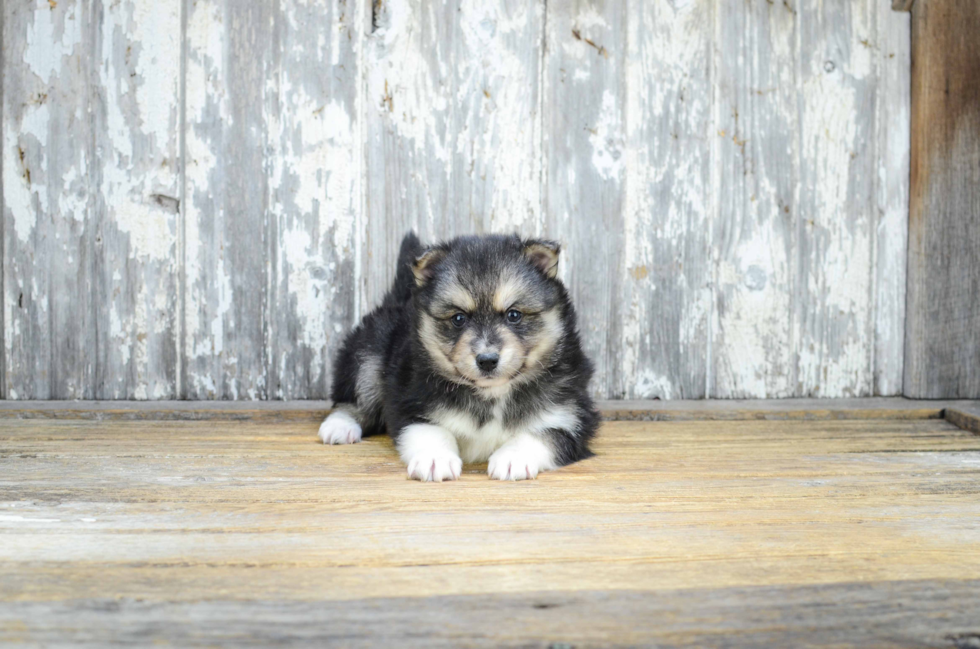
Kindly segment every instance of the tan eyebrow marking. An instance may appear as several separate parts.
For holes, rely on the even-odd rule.
[[[463,310],[467,312],[472,312],[476,310],[476,301],[472,295],[460,285],[454,283],[440,292],[439,299],[447,304]]]
[[[520,278],[513,276],[509,276],[501,281],[494,294],[493,301],[493,306],[496,311],[503,312],[515,303],[525,287],[523,282]]]

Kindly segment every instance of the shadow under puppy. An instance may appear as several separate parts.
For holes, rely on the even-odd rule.
[[[382,303],[348,334],[335,361],[332,394],[335,410],[322,424],[318,434],[325,444],[355,443],[363,436],[388,431],[413,478],[424,481],[454,480],[460,476],[463,463],[488,461],[488,475],[494,479],[522,480],[590,456],[588,443],[595,434],[599,418],[587,390],[593,366],[581,350],[574,309],[557,273],[559,244],[504,235],[464,236],[426,249],[411,232],[402,241],[395,282]]]

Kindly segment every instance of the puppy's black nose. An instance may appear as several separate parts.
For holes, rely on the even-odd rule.
[[[486,372],[493,371],[497,366],[499,359],[499,355],[496,353],[484,353],[476,356],[476,362],[481,371]]]

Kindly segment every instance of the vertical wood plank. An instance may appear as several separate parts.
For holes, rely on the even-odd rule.
[[[102,6],[99,49],[88,54],[98,66],[99,98],[93,116],[98,128],[95,158],[92,162],[99,184],[99,212],[104,214],[97,236],[94,306],[97,312],[97,397],[101,399],[167,399],[176,397],[178,288],[177,235],[179,216],[179,108],[181,21],[181,0],[126,0]]]
[[[590,313],[587,326],[604,330],[609,319],[614,329],[622,322],[620,339],[610,341],[607,351],[608,385],[599,387],[604,395],[631,398],[700,398],[705,396],[712,275],[711,243],[712,203],[710,130],[712,118],[711,55],[715,7],[712,1],[677,2],[636,0],[628,5],[626,75],[626,149],[623,153],[625,201],[621,227],[608,222],[604,236],[623,247],[605,250],[606,260],[592,259],[591,264],[623,262],[610,269],[619,274],[620,295],[605,306],[606,314]],[[595,301],[595,292],[589,287],[579,300]],[[584,249],[595,244],[584,236],[578,243]],[[588,174],[581,190],[591,192]],[[626,235],[620,240],[614,233],[622,227]],[[583,277],[595,266],[585,265]]]
[[[790,3],[798,13],[799,35],[799,81],[801,88],[799,210],[797,225],[799,252],[796,280],[795,336],[798,365],[795,391],[797,396],[843,397],[871,395],[873,388],[874,314],[874,252],[876,231],[874,177],[877,172],[875,130],[875,0],[828,0],[820,3],[802,2]]]
[[[543,99],[546,233],[565,243],[564,264],[559,264],[560,276],[569,288],[576,305],[583,345],[597,368],[591,388],[596,395],[620,396],[610,389],[615,376],[623,328],[619,299],[624,272],[624,193],[626,178],[626,115],[627,3],[622,0],[598,1],[578,0],[548,7]]]
[[[270,397],[287,399],[320,399],[328,397],[331,359],[347,330],[355,324],[355,240],[359,219],[361,120],[356,100],[360,77],[356,48],[363,38],[359,2],[345,2],[282,0],[276,20],[277,69],[266,86],[277,95],[277,113],[269,118],[273,161],[270,165],[271,217],[276,222],[273,240],[275,270],[271,304]]]
[[[406,230],[414,229],[425,242],[445,238],[467,230],[465,221],[455,214],[450,195],[453,170],[454,117],[456,105],[452,69],[455,62],[452,55],[458,13],[456,5],[435,5],[412,0],[391,0],[375,4],[371,27],[373,32],[368,40],[366,95],[364,107],[368,142],[366,148],[366,215],[362,263],[365,294],[362,311],[367,312],[378,303],[391,282],[401,236]]]
[[[186,0],[187,22],[185,165],[186,180],[184,322],[183,399],[252,399],[269,397],[267,350],[269,305],[273,261],[270,257],[268,157],[270,114],[275,114],[276,94],[267,92],[275,65],[273,58],[274,4],[239,0]]]
[[[877,197],[877,239],[875,289],[875,323],[874,394],[880,396],[900,395],[902,391],[905,333],[906,279],[908,233],[911,111],[911,39],[909,14],[891,10],[888,0],[878,0],[877,77],[878,86],[876,123],[878,147]]]
[[[926,398],[980,398],[980,243],[980,52],[975,41],[980,29],[980,4],[943,0],[916,0],[912,8],[912,122],[907,314],[905,348],[904,391],[907,396]]]
[[[795,276],[797,207],[794,194],[799,175],[797,140],[799,124],[798,101],[795,76],[796,62],[797,12],[788,3],[728,1],[718,3],[718,31],[714,88],[718,122],[713,136],[718,154],[717,216],[714,225],[717,280],[710,397],[728,398],[786,397],[795,395],[794,374],[796,362],[793,333],[793,295]]]
[[[11,399],[96,398],[97,315],[92,293],[96,280],[95,262],[103,241],[99,235],[98,160],[95,143],[99,134],[90,109],[96,92],[94,60],[100,27],[93,3],[67,0],[56,5],[40,0],[33,2],[4,2],[3,130],[4,254],[4,338],[6,397]]]
[[[6,227],[0,224],[0,400],[7,399],[7,333],[6,329],[7,315],[7,299],[5,278],[6,240]],[[7,217],[4,194],[4,157],[3,150],[6,146],[4,137],[7,127],[4,117],[5,108],[4,95],[6,73],[4,44],[5,40],[5,22],[6,11],[0,8],[0,217],[6,222]]]
[[[540,83],[545,4],[543,0],[498,0],[494,2],[463,0],[458,4],[457,25],[451,52],[455,102],[453,159],[453,207],[456,218],[462,221],[470,232],[517,232],[530,235],[541,232],[541,178],[540,145],[541,138]]]
[[[539,101],[540,53],[544,13],[544,2],[454,0],[447,5],[434,5],[416,0],[393,0],[374,4],[373,33],[367,38],[366,129],[366,217],[362,263],[365,297],[361,311],[369,310],[390,286],[401,236],[411,228],[426,242],[466,233],[493,231],[534,232],[540,230]]]
[[[99,1],[5,5],[5,38],[15,48],[6,52],[4,73],[6,106],[4,127],[5,201],[12,209],[5,217],[5,245],[12,254],[5,256],[5,347],[11,398],[169,398],[174,396],[175,339],[174,324],[177,141],[180,3],[136,0],[103,6]]]

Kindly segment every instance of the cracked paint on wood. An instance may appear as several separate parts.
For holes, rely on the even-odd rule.
[[[329,394],[329,363],[345,331],[375,304],[389,284],[399,241],[408,228],[431,240],[465,233],[517,231],[559,239],[565,244],[560,271],[576,300],[584,343],[596,363],[595,394],[615,398],[854,396],[901,393],[909,146],[909,20],[882,0],[515,2],[328,1],[150,0],[35,0],[3,4],[3,394],[4,398],[207,399],[316,399]]]
[[[621,287],[618,318],[624,322],[622,335],[609,341],[612,386],[620,388],[611,394],[620,398],[643,394],[668,399],[706,397],[707,365],[704,359],[710,358],[711,258],[712,188],[712,109],[711,68],[713,0],[701,0],[677,3],[631,0],[626,67],[626,104],[627,146],[624,155],[625,212],[624,262],[616,273]]]
[[[798,182],[797,145],[799,119],[796,68],[798,13],[790,4],[743,3],[723,3],[718,14],[719,27],[731,36],[721,41],[715,55],[716,129],[708,135],[717,151],[715,173],[718,186],[718,219],[714,222],[715,286],[713,321],[714,333],[710,391],[713,396],[738,399],[747,394],[766,394],[772,398],[795,395],[794,373],[796,366],[793,331],[797,245],[796,224],[799,216],[794,193]]]
[[[540,233],[541,212],[540,99],[539,84],[545,3],[515,0],[487,3],[475,0],[457,0],[441,6],[415,0],[388,0],[377,4],[371,34],[365,38],[365,74],[366,178],[363,269],[365,306],[378,302],[390,284],[401,236],[411,228],[427,241],[463,234],[494,231]]]
[[[595,365],[595,385],[603,385],[608,392],[615,373],[619,340],[623,331],[622,305],[618,297],[622,277],[623,209],[626,173],[624,156],[626,131],[626,1],[620,0],[592,4],[585,0],[549,6],[543,75],[544,171],[545,233],[564,242],[564,263],[559,263],[559,276],[569,287],[577,309],[582,340]]]
[[[904,347],[906,312],[906,266],[909,230],[911,127],[911,57],[910,16],[876,4],[878,10],[876,47],[877,65],[876,128],[877,132],[876,179],[876,204],[875,304],[874,394],[879,395],[902,394],[905,363]]]
[[[169,399],[175,397],[178,265],[179,171],[180,3],[141,0],[102,5],[102,39],[96,83],[105,102],[95,114],[100,130],[95,141],[100,209],[104,215],[100,230],[102,254],[96,257],[97,287],[93,300],[99,321],[96,366],[99,399]]]
[[[796,355],[795,392],[802,396],[871,396],[873,389],[874,316],[874,247],[876,218],[875,181],[876,176],[875,103],[875,0],[840,0],[818,3],[799,3],[799,64],[798,81],[802,97],[799,128],[799,168],[797,236],[798,269],[794,315]]]
[[[267,343],[272,275],[269,165],[272,161],[270,118],[276,115],[275,93],[267,91],[275,80],[273,41],[275,18],[273,4],[228,0],[201,0],[187,3],[186,141],[185,236],[185,264],[182,397],[193,399],[261,399],[269,397]]]
[[[39,2],[4,3],[3,181],[4,207],[4,380],[7,398],[174,398],[177,212],[180,39],[180,4],[137,0],[106,4],[81,1]]]
[[[269,364],[269,396],[281,399],[326,398],[329,394],[330,358],[355,319],[355,238],[360,219],[360,115],[356,112],[359,69],[354,40],[361,38],[362,28],[355,5],[341,2],[282,0],[276,20],[277,71],[270,89],[276,99],[271,129],[273,154],[270,171],[272,226],[270,256],[274,268],[270,299]],[[311,30],[308,25],[322,24],[323,29]]]

